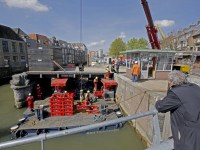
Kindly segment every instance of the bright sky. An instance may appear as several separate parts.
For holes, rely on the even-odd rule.
[[[54,36],[58,39],[64,40],[68,42],[80,42],[80,0],[0,0],[0,17],[1,19],[0,24],[14,28],[20,28],[28,34],[39,34],[44,35],[50,38]],[[107,52],[111,44],[116,38],[121,37],[125,43],[133,37],[138,38],[143,37],[147,39],[147,36],[145,26],[148,23],[140,0],[82,0],[82,42],[86,44],[89,50],[95,50],[102,49]],[[200,17],[200,8],[199,10],[200,0],[147,0],[149,4],[150,9],[154,22],[159,24],[162,30],[165,35],[174,30],[178,30],[189,27],[190,24],[196,24]]]

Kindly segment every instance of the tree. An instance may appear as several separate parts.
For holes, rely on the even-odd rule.
[[[149,42],[145,39],[143,38],[137,39],[133,37],[132,39],[127,42],[126,50],[127,48],[127,50],[138,49],[148,49],[149,45]]]
[[[126,43],[121,40],[123,39],[120,38],[118,38],[114,40],[110,46],[109,51],[109,55],[115,55],[113,56],[117,57],[121,54],[119,53],[126,50]]]

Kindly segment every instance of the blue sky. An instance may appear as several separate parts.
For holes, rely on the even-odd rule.
[[[0,0],[0,17],[1,19],[0,24],[14,28],[20,28],[28,34],[40,34],[49,37],[55,36],[58,39],[65,40],[68,42],[80,42],[80,0]],[[82,42],[86,44],[89,50],[95,50],[102,49],[107,52],[111,44],[116,38],[121,37],[125,43],[133,37],[138,38],[143,37],[147,39],[147,36],[145,26],[148,23],[140,0],[82,0]],[[147,0],[149,5],[154,22],[159,22],[162,30],[165,35],[174,30],[178,30],[189,27],[190,24],[196,24],[200,17],[200,8],[199,10],[200,0]],[[163,20],[167,20],[164,23]]]

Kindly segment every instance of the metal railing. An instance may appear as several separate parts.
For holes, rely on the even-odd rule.
[[[44,140],[50,139],[67,135],[78,133],[91,130],[93,129],[97,129],[103,127],[116,124],[119,123],[124,122],[135,119],[151,115],[153,115],[154,125],[154,131],[153,144],[153,148],[154,146],[158,146],[162,143],[160,129],[158,119],[158,114],[157,110],[153,110],[151,111],[150,111],[133,115],[125,117],[122,117],[114,120],[106,121],[98,123],[80,127],[59,131],[52,133],[42,134],[37,136],[14,140],[1,143],[0,144],[0,149],[3,149],[12,147],[26,144],[36,142],[41,142],[41,149],[44,150]]]

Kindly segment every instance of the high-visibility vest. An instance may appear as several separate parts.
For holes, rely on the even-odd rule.
[[[132,69],[132,74],[135,75],[139,75],[140,73],[140,66],[137,64],[135,64]]]

